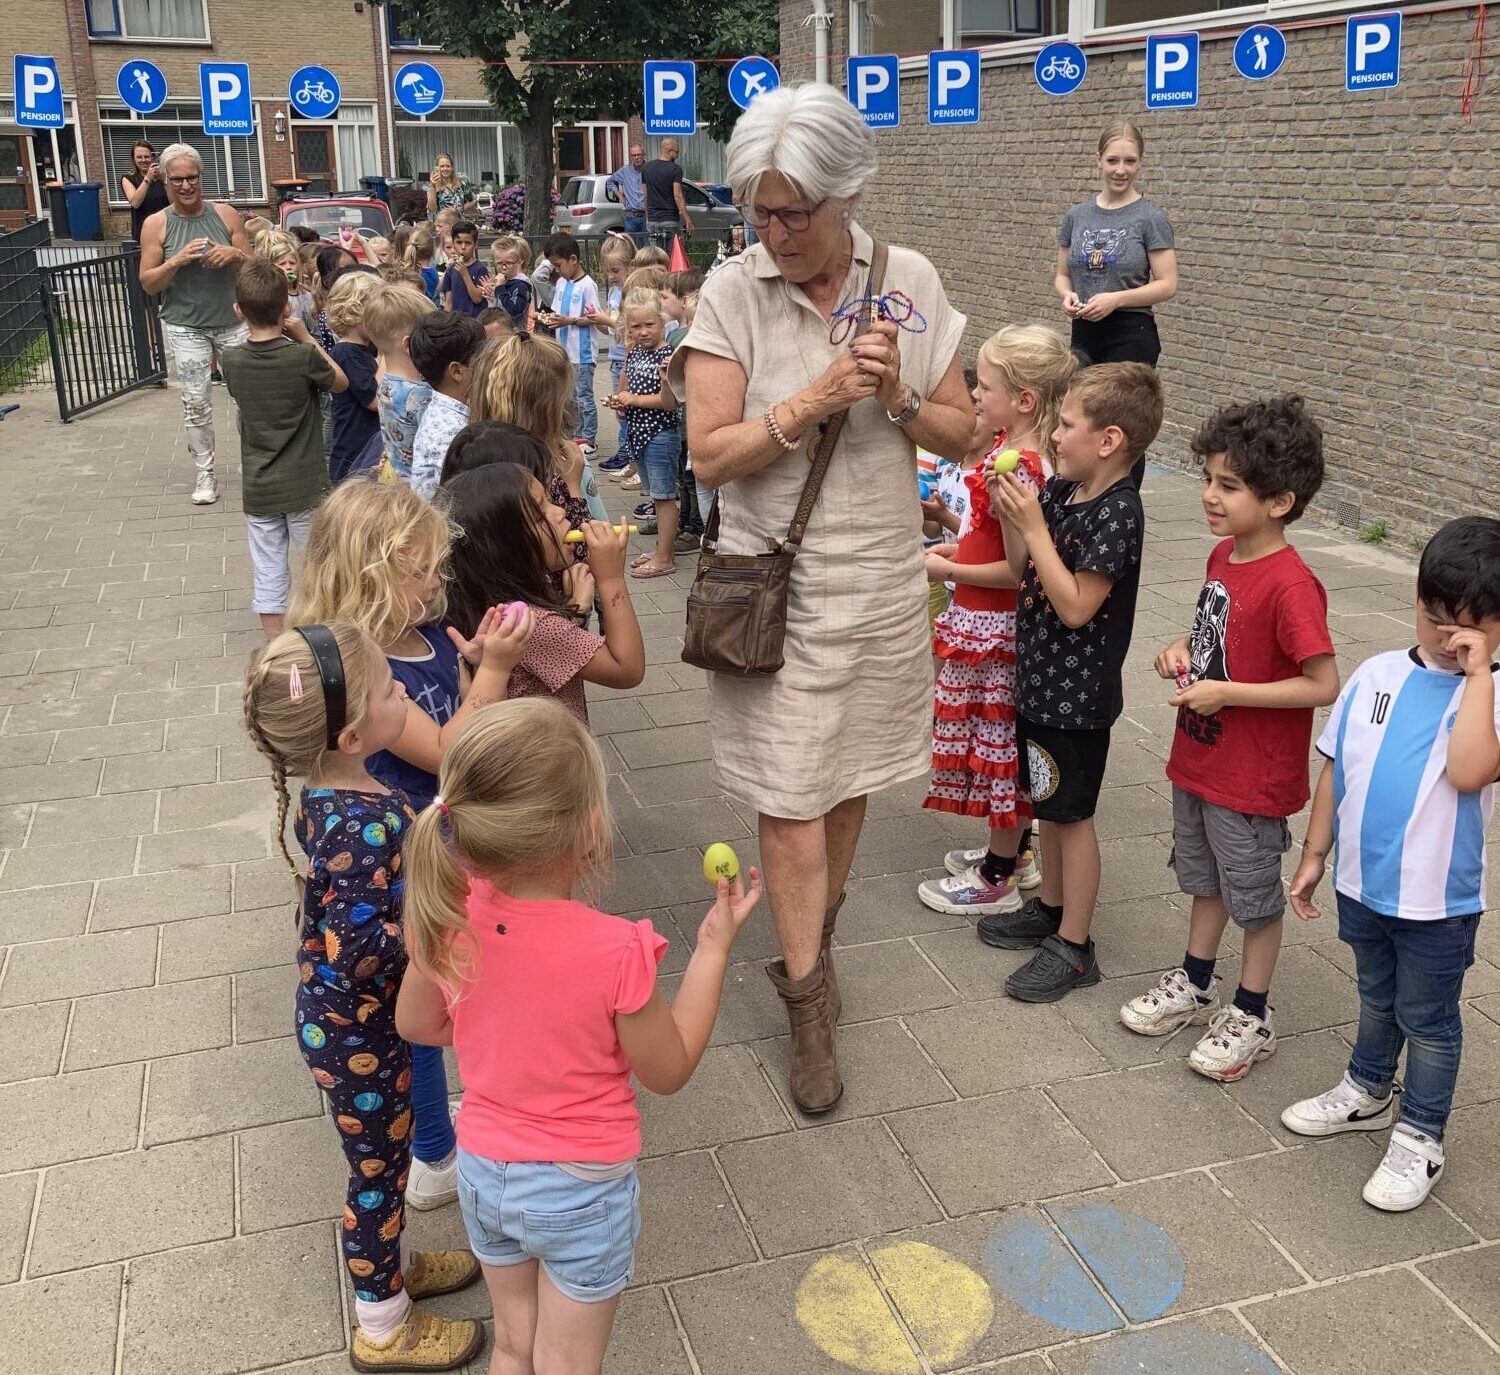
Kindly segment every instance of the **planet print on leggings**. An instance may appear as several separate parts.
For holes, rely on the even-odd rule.
[[[374,1111],[380,1108],[385,1101],[383,1095],[374,1091],[366,1091],[353,1096],[353,1106],[362,1111]]]
[[[314,1050],[320,1049],[326,1044],[327,1036],[322,1027],[312,1023],[308,1023],[301,1028],[301,1038],[306,1046]]]
[[[1087,1203],[1048,1206],[1048,1215],[1028,1209],[1004,1216],[985,1242],[978,1270],[931,1244],[910,1241],[868,1248],[869,1265],[849,1251],[820,1257],[807,1270],[797,1292],[794,1312],[805,1334],[823,1354],[847,1368],[870,1375],[912,1375],[974,1363],[1002,1353],[981,1349],[993,1326],[1013,1326],[1018,1308],[1065,1334],[1122,1332],[1121,1312],[1133,1324],[1162,1317],[1183,1294],[1186,1260],[1169,1233],[1152,1221],[1103,1204]],[[1087,1349],[1086,1375],[1207,1375],[1269,1375],[1277,1368],[1251,1344],[1187,1322],[1123,1335]]]

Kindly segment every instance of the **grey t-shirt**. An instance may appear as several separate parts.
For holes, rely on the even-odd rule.
[[[1144,197],[1117,209],[1101,209],[1093,199],[1072,207],[1064,217],[1056,242],[1068,251],[1069,273],[1073,290],[1085,301],[1098,293],[1127,290],[1145,285],[1151,280],[1148,252],[1174,248],[1174,232],[1165,212]],[[1151,313],[1150,306],[1126,306],[1120,310]]]

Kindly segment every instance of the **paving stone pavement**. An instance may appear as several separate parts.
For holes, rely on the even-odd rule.
[[[928,912],[912,893],[949,846],[977,841],[974,826],[920,811],[920,783],[874,797],[838,937],[847,1096],[825,1120],[803,1119],[785,1096],[786,1026],[762,967],[775,950],[764,913],[737,946],[714,1042],[691,1086],[673,1099],[645,1099],[644,1242],[606,1367],[617,1375],[1002,1369],[1021,1375],[1283,1370],[1318,1375],[1500,1367],[1500,944],[1485,923],[1464,1009],[1467,1038],[1447,1174],[1429,1205],[1403,1218],[1374,1213],[1358,1197],[1381,1143],[1365,1138],[1303,1143],[1279,1128],[1281,1106],[1338,1078],[1357,1011],[1350,961],[1330,922],[1293,924],[1277,985],[1281,1052],[1232,1089],[1188,1072],[1189,1037],[1145,1042],[1116,1024],[1117,1005],[1181,957],[1186,918],[1167,866],[1169,807],[1162,767],[1174,721],[1150,658],[1188,623],[1209,546],[1192,480],[1154,470],[1146,485],[1149,539],[1136,633],[1099,821],[1106,861],[1098,935],[1105,982],[1051,1007],[1004,999],[1001,981],[1022,958],[981,947],[965,921]],[[140,1375],[345,1371],[350,1302],[335,1252],[343,1168],[335,1134],[291,1039],[292,950],[285,872],[270,850],[271,790],[239,721],[241,665],[257,639],[231,437],[223,441],[224,500],[192,508],[176,395],[151,390],[64,427],[37,396],[0,428],[0,1122],[0,1371]],[[753,817],[712,784],[703,675],[678,659],[688,566],[637,590],[650,670],[635,691],[591,693],[618,819],[618,864],[606,906],[650,918],[672,940],[664,981],[675,985],[705,902],[700,847],[722,838],[754,860]],[[1295,541],[1326,583],[1341,668],[1410,640],[1412,563],[1308,524]],[[461,1242],[456,1208],[412,1219],[417,1245]],[[439,1301],[446,1313],[483,1315],[480,1291]]]

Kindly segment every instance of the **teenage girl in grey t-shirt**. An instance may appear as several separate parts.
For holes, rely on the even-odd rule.
[[[1072,323],[1072,345],[1085,364],[1132,361],[1156,364],[1161,348],[1151,307],[1176,295],[1176,264],[1173,229],[1165,213],[1134,188],[1143,155],[1143,137],[1133,123],[1121,120],[1110,125],[1100,137],[1097,157],[1104,184],[1099,195],[1068,210],[1059,231],[1055,288]]]

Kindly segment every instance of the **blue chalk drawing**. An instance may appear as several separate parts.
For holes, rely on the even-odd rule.
[[[1088,1367],[1088,1375],[1190,1375],[1276,1375],[1277,1366],[1247,1343],[1188,1324],[1129,1334],[1104,1344]]]
[[[1162,1316],[1181,1295],[1185,1277],[1185,1259],[1172,1237],[1152,1222],[1106,1206],[1084,1204],[1072,1207],[1049,1207],[1054,1220],[1108,1294],[1132,1322],[1143,1322]]]
[[[1019,1215],[1004,1219],[986,1244],[982,1264],[993,1286],[1040,1319],[1068,1332],[1095,1333],[1121,1329],[1124,1325],[1100,1291],[1052,1230],[1034,1216]]]

